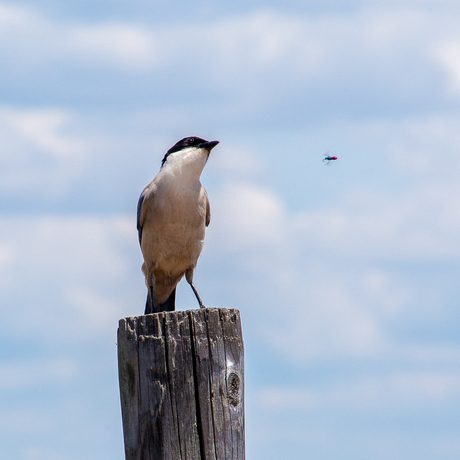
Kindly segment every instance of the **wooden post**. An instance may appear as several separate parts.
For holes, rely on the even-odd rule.
[[[237,309],[209,308],[197,310],[166,312],[120,319],[118,333],[118,365],[126,460],[245,460],[244,415],[244,355],[240,315]]]

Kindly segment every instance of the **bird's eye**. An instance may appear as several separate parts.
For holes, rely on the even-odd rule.
[[[195,138],[191,137],[192,138],[188,138],[187,141],[188,144],[193,144],[195,140]]]

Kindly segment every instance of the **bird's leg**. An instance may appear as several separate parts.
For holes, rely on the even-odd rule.
[[[191,287],[201,308],[206,308],[203,303],[193,283],[193,279],[194,267],[190,267],[192,268],[187,269],[185,275],[187,281]]]
[[[195,295],[200,306],[200,308],[206,308],[203,303],[196,289],[193,284],[193,282],[191,282],[189,283]]]

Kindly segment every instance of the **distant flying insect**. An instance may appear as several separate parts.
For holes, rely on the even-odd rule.
[[[331,162],[329,161],[337,160],[337,156],[334,156],[326,155],[324,159],[323,160],[324,163],[328,164]]]

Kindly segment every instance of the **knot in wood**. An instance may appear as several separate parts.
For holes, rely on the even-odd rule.
[[[238,374],[233,372],[228,375],[227,382],[227,396],[229,403],[233,406],[237,406],[240,401],[240,392],[241,380]]]

